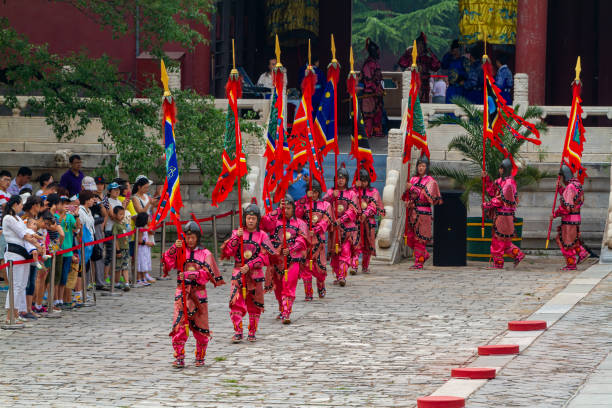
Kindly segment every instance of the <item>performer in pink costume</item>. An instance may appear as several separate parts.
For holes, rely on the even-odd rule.
[[[243,328],[242,321],[248,311],[249,317],[248,341],[256,341],[256,333],[260,316],[264,309],[264,296],[263,283],[265,279],[263,269],[268,263],[268,256],[276,254],[274,248],[267,234],[259,229],[260,211],[256,204],[249,204],[244,211],[244,219],[246,230],[240,228],[232,232],[232,236],[222,245],[222,259],[235,258],[235,264],[232,277],[230,303],[230,316],[233,323],[235,333],[232,340],[236,343],[243,340]],[[241,235],[243,239],[243,253],[240,252],[240,239]],[[246,282],[246,300],[243,295],[243,288]],[[241,267],[241,262],[244,254],[244,266]]]
[[[274,217],[276,224],[271,240],[279,256],[274,256],[271,264],[274,268],[270,268],[266,278],[266,291],[273,289],[278,303],[280,313],[277,318],[282,320],[284,324],[291,324],[290,316],[295,298],[295,293],[301,267],[305,261],[306,250],[308,245],[308,231],[305,222],[295,216],[295,200],[288,194],[281,203],[285,210],[286,225],[284,225],[282,217]],[[285,274],[285,257],[286,259],[287,272]],[[267,215],[262,218],[268,223]],[[287,245],[283,249],[283,243]],[[285,233],[285,239],[282,238]]]
[[[325,281],[327,274],[326,266],[327,262],[326,257],[326,232],[331,224],[331,204],[320,199],[322,196],[322,189],[320,183],[316,180],[312,180],[312,190],[307,192],[307,196],[299,200],[296,206],[296,216],[304,220],[307,226],[312,225],[310,240],[311,244],[308,250],[309,259],[303,264],[300,273],[304,285],[305,295],[305,301],[313,301],[313,296],[312,277],[316,278],[319,299],[325,297],[326,292]],[[311,209],[313,214],[311,225]]]
[[[560,197],[560,205],[551,218],[561,217],[561,224],[558,228],[558,233],[556,241],[562,253],[566,259],[566,266],[561,270],[575,270],[577,263],[580,263],[589,257],[589,254],[581,243],[580,234],[580,226],[581,220],[580,209],[584,202],[584,194],[582,185],[579,180],[575,178],[571,170],[567,165],[563,164],[560,171],[565,187],[557,186]]]
[[[483,208],[491,213],[489,217],[493,219],[491,248],[490,252],[494,263],[491,269],[502,269],[504,265],[504,254],[508,255],[514,259],[515,268],[525,256],[523,252],[515,245],[511,242],[514,235],[514,221],[515,211],[518,204],[518,196],[516,184],[511,174],[512,170],[512,162],[507,158],[502,161],[499,170],[500,177],[492,182],[486,173],[483,173],[485,180],[485,188],[491,200],[483,204]]]
[[[191,330],[196,341],[195,366],[204,366],[207,347],[211,334],[209,328],[206,283],[211,282],[215,287],[225,284],[213,256],[209,250],[199,246],[201,235],[199,227],[194,221],[190,221],[184,227],[186,250],[182,276],[177,276],[177,287],[175,294],[173,325],[170,335],[175,353],[174,368],[184,368],[184,348],[188,336],[185,327],[185,318],[187,318]],[[174,245],[165,252],[162,259],[165,272],[177,268],[177,248],[182,247],[183,241],[177,240]],[[184,277],[187,303],[187,317],[184,317],[182,283]]]
[[[417,160],[416,171],[416,175],[411,178],[402,197],[408,208],[408,213],[406,222],[408,223],[406,243],[408,247],[413,249],[415,261],[411,269],[422,269],[425,262],[431,255],[427,252],[426,246],[432,239],[432,206],[437,205],[442,203],[439,187],[435,179],[429,175],[429,159],[424,154]]]
[[[331,203],[332,209],[332,215],[335,218],[328,236],[329,238],[328,252],[331,257],[331,263],[332,269],[336,276],[336,280],[334,284],[338,283],[341,286],[345,286],[348,269],[353,265],[353,253],[355,252],[358,242],[358,228],[355,222],[359,213],[358,206],[358,198],[354,191],[348,188],[349,180],[349,174],[345,167],[338,169],[336,183],[333,190],[329,190],[325,196],[324,200]]]
[[[368,171],[364,169],[360,169],[359,174],[359,179],[355,184],[355,190],[358,195],[360,212],[358,220],[358,225],[360,237],[357,254],[357,258],[361,253],[362,259],[362,273],[369,273],[369,267],[370,259],[372,255],[376,256],[375,244],[376,232],[376,215],[384,215],[385,211],[378,190],[370,186],[370,175]]]

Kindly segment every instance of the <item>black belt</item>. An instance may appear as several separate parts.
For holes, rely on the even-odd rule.
[[[8,242],[7,252],[10,252],[15,254],[21,256],[26,259],[32,259],[32,257],[23,246],[17,244],[9,243]]]
[[[496,214],[498,215],[507,216],[511,216],[515,215],[515,212],[507,212],[497,211]]]

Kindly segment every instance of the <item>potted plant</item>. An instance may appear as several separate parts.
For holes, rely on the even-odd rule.
[[[467,164],[459,167],[433,166],[431,170],[432,175],[439,177],[446,177],[454,181],[454,188],[463,189],[462,200],[468,207],[469,196],[473,193],[481,194],[482,188],[483,120],[482,109],[462,97],[455,97],[452,102],[462,109],[463,114],[459,117],[452,115],[446,115],[434,118],[429,121],[429,126],[434,127],[447,124],[459,125],[466,132],[453,138],[448,146],[448,150],[453,150],[461,152]],[[481,237],[481,217],[468,217],[467,224],[468,246],[468,259],[486,261],[489,257],[489,253],[491,237],[491,220],[485,220],[485,238]],[[537,182],[548,175],[531,166],[527,165],[520,168],[515,178],[519,190],[524,187]],[[498,178],[498,170],[504,155],[487,142],[486,153],[486,171],[492,180]],[[506,148],[520,165],[520,148],[527,141],[514,137],[508,129],[504,129],[501,138]],[[523,118],[534,123],[540,133],[545,132],[547,128],[546,123],[538,120],[543,113],[542,109],[536,106],[529,106],[523,114]],[[520,246],[522,238],[522,218],[515,218],[515,243]],[[505,118],[509,125],[525,136],[532,134],[530,130],[521,128],[519,124],[511,118]],[[517,104],[515,111],[519,108]]]

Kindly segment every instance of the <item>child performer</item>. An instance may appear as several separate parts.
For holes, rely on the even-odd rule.
[[[437,205],[442,203],[441,197],[438,185],[435,179],[429,175],[429,160],[427,156],[423,155],[417,160],[416,169],[416,175],[412,177],[406,186],[402,199],[408,208],[408,213],[406,221],[408,226],[406,239],[408,247],[413,249],[415,261],[411,269],[422,269],[424,263],[430,256],[425,246],[432,240],[432,205]]]
[[[359,179],[355,185],[355,190],[358,195],[360,206],[360,212],[358,225],[360,229],[360,239],[357,254],[357,260],[360,253],[362,257],[362,273],[369,273],[369,264],[372,255],[376,256],[375,246],[376,230],[376,215],[384,215],[385,211],[382,205],[382,201],[379,193],[377,189],[371,187],[370,173],[364,169],[360,169],[359,174]]]
[[[186,331],[186,319],[196,341],[195,360],[195,367],[204,366],[207,347],[211,334],[209,328],[206,283],[211,282],[215,287],[225,284],[213,256],[210,251],[199,245],[201,234],[199,226],[193,221],[189,221],[183,228],[185,243],[180,239],[164,253],[162,261],[166,272],[178,267],[177,258],[180,249],[185,245],[184,251],[185,257],[183,261],[183,273],[177,273],[177,287],[175,294],[174,312],[172,329],[169,335],[172,339],[175,359],[173,366],[177,368],[184,368],[185,345],[188,335]],[[185,296],[187,316],[184,316],[183,296]],[[183,279],[184,281],[185,293],[183,293]]]
[[[256,204],[250,203],[242,213],[246,229],[240,228],[232,232],[232,236],[222,245],[222,259],[235,258],[235,265],[233,271],[230,301],[230,316],[234,326],[235,333],[232,339],[235,344],[243,340],[243,329],[242,320],[245,315],[249,313],[249,324],[248,341],[256,341],[256,332],[260,316],[264,309],[264,294],[263,283],[265,279],[263,269],[268,263],[268,255],[274,255],[275,251],[267,234],[259,229],[259,222],[262,214]],[[242,253],[240,240],[242,236],[242,242]]]
[[[337,172],[337,177],[334,189],[328,191],[324,199],[332,205],[333,226],[329,234],[329,240],[328,251],[331,255],[331,263],[332,269],[336,276],[336,280],[334,284],[338,283],[341,286],[345,286],[347,274],[349,267],[354,266],[353,261],[353,254],[358,243],[358,229],[355,222],[359,213],[358,206],[358,199],[354,191],[348,188],[349,180],[349,174],[345,167],[341,167]]]
[[[326,293],[325,282],[327,273],[326,266],[326,232],[331,224],[331,206],[328,202],[321,200],[322,196],[322,189],[319,181],[312,179],[312,190],[307,192],[307,196],[299,200],[296,207],[296,216],[304,220],[308,228],[312,226],[310,239],[311,243],[308,250],[309,257],[303,265],[300,273],[303,281],[305,293],[305,301],[313,301],[312,277],[316,277],[319,298],[324,298]]]
[[[308,231],[305,222],[295,216],[295,202],[288,193],[280,205],[284,208],[286,225],[284,223],[282,217],[275,217],[276,225],[271,239],[273,244],[280,256],[274,256],[273,263],[274,267],[268,275],[266,285],[266,289],[273,287],[277,301],[279,305],[280,314],[277,318],[282,320],[284,324],[291,324],[290,317],[301,266],[304,264],[308,240]],[[285,264],[287,269],[285,274]]]
[[[504,263],[504,254],[508,255],[514,259],[514,267],[516,267],[525,256],[523,252],[516,246],[511,241],[514,236],[514,221],[515,211],[518,204],[518,198],[517,187],[512,174],[512,164],[509,158],[505,158],[501,163],[499,170],[500,177],[493,182],[484,171],[485,183],[485,188],[491,200],[483,204],[483,208],[492,212],[492,238],[490,250],[494,264],[491,269],[503,269]]]

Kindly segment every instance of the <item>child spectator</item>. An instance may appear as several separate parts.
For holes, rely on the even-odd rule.
[[[71,267],[73,260],[73,251],[65,253],[61,256],[56,257],[56,270],[55,281],[56,285],[55,304],[64,309],[71,309],[71,292],[66,290],[68,278],[71,271]],[[56,206],[56,217],[64,233],[64,239],[60,249],[67,249],[73,247],[74,237],[75,230],[79,228],[78,217],[78,212],[75,216],[67,210],[70,200],[67,196],[62,194],[68,192],[62,188],[59,202]],[[66,303],[64,306],[64,299]]]
[[[116,238],[116,257],[115,280],[115,287],[126,291],[130,291],[129,280],[130,261],[128,237]],[[122,206],[118,206],[113,209],[113,220],[112,235],[119,235],[124,233],[128,230],[124,222],[125,210]],[[120,276],[124,279],[125,283],[119,283]]]
[[[46,254],[53,254],[59,250],[64,238],[64,233],[61,227],[57,222],[52,213],[59,201],[59,196],[56,194],[51,194],[47,197],[50,210],[42,213],[40,217],[47,232],[46,239]],[[36,313],[44,313],[49,310],[41,305],[43,300],[45,290],[48,290],[48,285],[50,281],[50,273],[48,272],[51,266],[52,259],[47,259],[44,264],[47,269],[47,274],[39,274],[37,277],[38,281],[36,287],[33,300],[34,305],[32,310]],[[59,311],[59,308],[55,308],[55,311]]]
[[[44,261],[49,258],[45,251],[44,245],[43,236],[38,234],[39,227],[39,223],[38,219],[32,218],[28,218],[26,222],[26,233],[36,239],[31,241],[25,240],[25,248],[32,258],[34,266],[39,270],[45,267],[39,262],[41,257]]]
[[[151,276],[148,274],[152,271],[151,260],[151,247],[155,246],[154,235],[148,231],[144,231],[139,234],[138,252],[138,256],[136,260],[137,278],[136,286],[150,286],[151,284],[147,279]],[[149,215],[145,212],[141,212],[136,215],[135,224],[136,228],[142,228],[146,227],[149,221]]]
[[[120,185],[116,182],[112,181],[108,186],[108,195],[103,199],[102,204],[106,210],[106,217],[103,226],[104,236],[109,238],[112,234],[114,214],[113,212],[114,208],[123,206],[122,202],[119,200],[120,190]],[[110,286],[110,272],[112,257],[112,251],[114,251],[112,240],[104,243],[105,254],[104,261],[104,266],[105,282]]]

